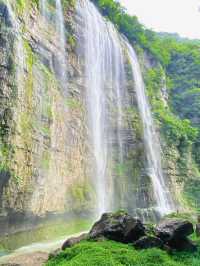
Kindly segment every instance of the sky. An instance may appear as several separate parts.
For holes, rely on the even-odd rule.
[[[196,38],[200,39],[200,0],[119,0],[123,6],[125,6],[129,14],[137,16],[140,22],[144,24],[148,28],[158,31],[163,31],[165,32],[178,33],[181,37]]]

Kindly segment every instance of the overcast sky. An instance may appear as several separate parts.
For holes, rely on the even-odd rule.
[[[157,31],[174,32],[180,33],[179,34],[184,37],[195,38],[200,38],[200,0],[119,0],[127,9],[130,14],[136,15],[143,24],[147,27],[153,29]]]

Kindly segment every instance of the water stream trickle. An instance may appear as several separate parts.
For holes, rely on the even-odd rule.
[[[41,0],[40,2],[40,6],[41,14],[45,17],[47,17],[47,0]]]
[[[56,16],[55,14],[56,22],[56,26],[57,32],[59,36],[59,44],[58,42],[59,47],[58,62],[57,69],[57,73],[61,82],[61,84],[64,90],[64,93],[67,94],[67,60],[66,49],[66,45],[65,28],[63,11],[62,7],[61,0],[56,0]]]
[[[50,2],[49,4],[47,0],[41,0],[40,3],[40,7],[41,13],[45,19],[49,22],[53,22],[55,25],[56,30],[57,34],[56,39],[57,52],[54,64],[54,70],[60,82],[63,91],[63,95],[67,97],[67,58],[66,47],[65,26],[64,17],[62,5],[61,0],[55,0],[55,12],[53,16],[49,16],[50,11],[49,8]],[[53,21],[48,21],[51,20]]]
[[[22,34],[20,28],[20,26],[10,3],[11,2],[7,1],[7,5],[10,18],[11,22],[14,32],[15,37],[14,48],[15,63],[17,67],[16,68],[16,74],[15,72],[16,77],[17,93],[18,97],[18,101],[21,101],[21,104],[18,105],[18,108],[20,108],[22,112],[23,104],[24,87],[25,67],[25,54],[23,41]],[[17,112],[16,111],[14,115],[17,116]]]
[[[126,43],[131,65],[132,69],[133,76],[135,84],[136,95],[140,114],[142,120],[143,126],[144,141],[146,150],[148,175],[149,175],[152,181],[154,192],[155,197],[157,206],[155,207],[160,214],[163,215],[167,214],[173,211],[173,205],[169,191],[163,175],[161,160],[161,148],[158,136],[157,135],[152,116],[150,107],[148,101],[148,99],[145,93],[145,88],[141,71],[137,56],[133,48],[130,44]]]

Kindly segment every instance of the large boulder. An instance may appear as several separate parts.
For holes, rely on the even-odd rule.
[[[163,242],[162,240],[156,237],[149,236],[145,236],[141,238],[133,243],[133,245],[136,249],[140,249],[157,248],[162,248],[164,243]]]
[[[186,220],[168,219],[162,221],[156,226],[155,231],[156,236],[161,239],[165,242],[174,239],[184,238],[192,234],[194,231],[192,223]]]
[[[192,223],[186,220],[168,219],[165,220],[160,222],[157,226],[155,230],[155,233],[157,237],[161,239],[164,243],[167,248],[168,246],[170,250],[185,251],[196,251],[197,248],[195,244],[186,237],[190,235],[194,232],[194,231]]]
[[[175,238],[169,241],[167,244],[170,248],[170,249],[178,251],[190,251],[192,252],[197,250],[197,248],[196,244],[194,244],[191,240],[186,237],[182,237],[184,238]]]
[[[63,244],[61,249],[64,250],[67,248],[69,248],[79,243],[83,240],[89,239],[88,238],[88,234],[84,233],[77,237],[72,237],[66,240]]]
[[[136,219],[124,212],[119,212],[117,213],[107,213],[103,214],[99,221],[96,222],[89,233],[89,238],[94,239],[96,239],[104,237],[108,239],[120,242],[127,243],[131,243],[137,240],[141,237],[145,235],[145,228],[139,219]]]

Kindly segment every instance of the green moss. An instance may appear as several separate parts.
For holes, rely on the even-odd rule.
[[[125,109],[125,111],[126,117],[128,121],[131,121],[131,127],[134,131],[136,135],[136,137],[139,141],[140,140],[143,138],[143,127],[142,122],[137,109],[135,108],[137,107],[132,106],[130,107]]]
[[[73,210],[76,212],[82,212],[90,210],[94,208],[94,204],[95,194],[93,189],[91,185],[86,181],[83,183],[84,182],[77,184],[73,184],[69,190],[68,193],[69,202],[68,203],[70,209],[73,205]]]
[[[50,128],[46,126],[44,126],[40,128],[41,132],[46,136],[50,136]]]
[[[169,255],[164,251],[157,249],[152,249],[137,251],[130,245],[123,244],[112,241],[92,242],[83,241],[79,244],[60,253],[57,257],[50,259],[46,266],[76,266],[74,265],[82,266],[123,266],[172,266],[196,266],[200,265],[200,252],[192,253],[189,252],[185,253],[176,253],[172,255]]]
[[[82,103],[78,100],[73,98],[69,98],[65,100],[65,103],[68,108],[75,110],[78,109],[76,110],[81,110],[83,108]]]
[[[41,162],[42,168],[48,170],[49,169],[50,159],[50,155],[49,150],[48,152],[47,150],[43,152],[42,158]]]
[[[76,0],[62,0],[62,3],[65,10],[67,10],[69,8],[75,8],[76,6]]]
[[[75,36],[71,35],[69,35],[68,38],[68,43],[72,49],[74,49],[76,45],[76,41]]]

